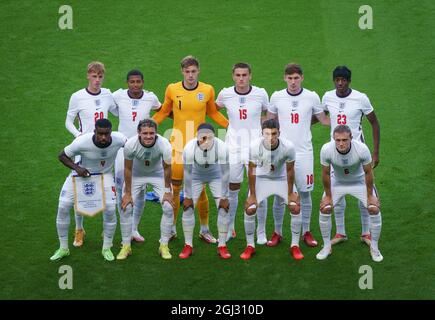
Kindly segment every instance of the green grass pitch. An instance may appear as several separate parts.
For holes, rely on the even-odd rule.
[[[433,36],[435,5],[432,1],[228,1],[69,1],[8,1],[0,3],[0,102],[2,124],[0,150],[0,244],[0,299],[435,299],[434,211],[434,142],[433,105],[435,89],[433,56],[435,40]],[[86,64],[93,59],[103,61],[107,67],[104,86],[113,90],[124,87],[126,71],[138,67],[145,73],[145,87],[155,92],[162,102],[166,85],[180,80],[179,60],[189,54],[197,56],[202,64],[200,80],[213,84],[216,91],[231,84],[231,65],[239,61],[248,61],[253,67],[253,84],[266,88],[269,94],[285,87],[282,77],[284,65],[292,60],[301,63],[305,74],[304,86],[320,94],[333,88],[331,72],[336,65],[346,64],[353,70],[352,86],[369,95],[381,125],[381,144],[380,165],[375,171],[376,183],[382,199],[383,226],[380,247],[385,259],[380,265],[372,262],[367,248],[359,242],[360,220],[356,200],[348,199],[346,222],[350,241],[335,248],[333,255],[321,263],[314,258],[319,248],[312,249],[300,244],[306,259],[296,262],[289,255],[290,229],[288,214],[284,222],[284,242],[276,248],[258,247],[256,256],[247,263],[238,258],[245,246],[243,218],[239,207],[236,224],[238,237],[228,245],[233,259],[225,262],[217,257],[215,247],[204,244],[195,238],[196,254],[186,262],[176,258],[183,245],[180,217],[178,223],[179,238],[170,244],[174,259],[164,262],[157,254],[161,210],[155,203],[147,203],[140,228],[147,242],[133,246],[133,255],[125,262],[106,263],[100,255],[102,218],[84,219],[88,235],[83,249],[71,248],[71,256],[58,263],[49,262],[49,258],[58,245],[55,223],[59,191],[69,171],[57,160],[57,154],[72,140],[64,125],[69,96],[86,85]],[[329,129],[316,125],[312,127],[315,152],[316,187],[313,193],[312,229],[316,239],[321,240],[317,211],[322,190],[320,178],[319,149],[329,138]],[[368,3],[373,9],[373,30],[360,30],[358,7]],[[59,290],[59,266],[65,264],[73,268],[73,290]],[[73,30],[60,30],[58,8],[69,3],[73,10]],[[373,269],[373,290],[361,290],[358,285],[361,265],[370,265]],[[211,229],[217,235],[216,210],[212,206]],[[372,142],[371,128],[364,119],[365,134],[371,148]],[[120,241],[120,229],[118,224],[113,250],[116,255]],[[272,213],[268,211],[268,236],[272,231]],[[160,128],[161,133],[173,124],[168,119]]]

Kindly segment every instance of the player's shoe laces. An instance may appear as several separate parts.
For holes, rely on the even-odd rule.
[[[235,229],[231,229],[233,230],[230,232],[228,232],[226,241],[228,242],[229,241],[236,238],[236,233]]]
[[[170,259],[172,258],[172,254],[171,256],[169,248],[167,244],[160,244],[159,249],[159,253],[162,258],[166,260]]]
[[[207,243],[212,244],[217,243],[216,237],[215,239],[209,230],[205,232],[200,232],[199,237],[201,239]]]
[[[132,232],[132,236],[131,239],[137,242],[144,242],[144,240],[145,240],[143,236],[141,236],[137,230],[136,230]]]
[[[116,259],[119,260],[124,260],[126,259],[132,254],[131,245],[127,245],[123,244],[121,250],[117,256]]]
[[[189,258],[192,254],[193,252],[193,248],[189,245],[185,244],[185,245],[182,251],[179,255],[179,258],[184,259],[185,259]]]
[[[69,249],[58,248],[55,252],[50,258],[51,261],[57,261],[65,257],[70,255],[70,253]]]
[[[81,247],[82,246],[84,242],[84,238],[86,234],[87,233],[83,230],[85,229],[79,229],[75,230],[75,236],[73,244],[73,246],[77,247]]]
[[[362,242],[369,246],[371,245],[371,237],[370,232],[369,234],[365,234],[361,235],[360,240],[361,238],[361,242]]]
[[[290,248],[290,251],[292,255],[295,260],[301,260],[305,257],[304,256],[301,251],[299,247],[295,245]]]
[[[383,257],[379,250],[376,250],[371,247],[370,248],[370,253],[373,260],[373,261],[377,262],[381,262],[383,259]]]
[[[332,252],[332,248],[330,247],[323,247],[321,251],[316,255],[316,258],[319,260],[325,260]]]
[[[257,234],[257,244],[262,245],[266,244],[267,242],[266,234],[262,232],[261,232]]]
[[[241,259],[245,260],[249,260],[251,257],[251,256],[255,254],[255,248],[251,246],[248,245],[246,249],[244,251],[240,256]]]
[[[302,238],[306,245],[310,247],[316,247],[318,244],[319,243],[315,240],[310,231],[306,231],[302,237]]]
[[[271,239],[268,241],[267,241],[266,245],[270,247],[274,247],[278,245],[282,240],[282,236],[275,232],[273,232]]]
[[[115,258],[113,254],[110,249],[111,248],[105,248],[107,249],[102,249],[102,250],[101,254],[102,252],[103,258],[107,261],[113,261]]]
[[[231,254],[228,251],[226,246],[222,246],[218,247],[217,251],[219,256],[223,259],[227,259],[231,258]]]
[[[347,235],[342,234],[338,234],[338,232],[331,241],[331,245],[333,245],[347,241],[348,239]]]

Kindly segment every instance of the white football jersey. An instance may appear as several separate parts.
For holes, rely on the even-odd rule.
[[[186,145],[183,152],[183,164],[193,165],[192,172],[192,179],[196,180],[207,181],[221,178],[221,164],[228,164],[228,149],[223,141],[215,137],[213,145],[211,149],[206,151],[199,147],[197,138],[190,140]]]
[[[137,99],[131,98],[128,92],[128,89],[120,89],[112,94],[116,104],[117,113],[119,114],[119,122],[118,131],[124,134],[128,138],[135,136],[137,133],[137,126],[140,121],[147,118],[150,118],[150,111],[153,110],[159,109],[161,105],[157,97],[153,92],[143,91],[141,98]]]
[[[322,112],[320,99],[316,92],[303,88],[299,94],[293,95],[286,89],[274,92],[271,97],[268,111],[278,115],[280,127],[280,136],[291,141],[294,145],[297,153],[311,153],[313,150],[312,144],[311,123],[312,115],[318,114]]]
[[[254,86],[251,86],[250,91],[244,95],[237,92],[235,87],[233,86],[221,90],[217,98],[216,103],[218,106],[226,108],[229,121],[225,142],[229,147],[231,152],[239,152],[243,149],[249,150],[250,143],[261,136],[261,113],[268,110],[267,109],[269,102],[268,95],[265,89]]]
[[[337,149],[334,141],[324,144],[321,150],[320,157],[320,161],[323,166],[332,166],[334,177],[337,182],[359,182],[364,179],[364,175],[363,165],[371,164],[372,160],[369,148],[363,143],[356,140],[352,140],[350,150],[345,154],[341,154]]]
[[[71,96],[67,113],[66,123],[65,123],[67,130],[73,134],[76,137],[81,134],[86,133],[93,132],[95,128],[95,122],[99,119],[108,118],[109,111],[117,116],[116,106],[110,90],[108,89],[102,88],[99,94],[90,93],[86,87],[76,92]],[[77,116],[79,124],[79,130],[74,125],[74,121]]]
[[[137,134],[131,138],[130,137],[124,147],[124,159],[133,160],[133,164],[132,175],[135,177],[145,176],[150,177],[163,177],[163,168],[162,159],[166,163],[170,165],[171,161],[172,150],[170,142],[165,138],[157,134],[155,143],[151,147],[146,147],[142,145]]]
[[[331,121],[331,139],[333,134],[333,131],[337,125],[345,125],[349,126],[352,132],[353,139],[359,141],[364,142],[362,123],[363,116],[370,114],[374,110],[369,99],[365,94],[353,89],[347,97],[337,97],[336,90],[332,90],[325,93],[322,99],[322,103],[324,110],[329,112]]]
[[[264,138],[256,139],[251,145],[250,150],[250,162],[256,164],[256,176],[261,177],[275,179],[285,179],[287,174],[286,171],[286,163],[295,161],[296,153],[294,145],[291,141],[280,138],[278,146],[273,150],[267,149],[264,145]]]
[[[111,172],[118,150],[123,147],[127,139],[124,135],[118,132],[112,132],[111,134],[112,142],[108,147],[102,148],[96,146],[93,140],[94,133],[87,133],[78,137],[69,145],[64,150],[65,154],[70,158],[80,155],[81,157],[80,166],[86,168],[91,173],[107,173]]]

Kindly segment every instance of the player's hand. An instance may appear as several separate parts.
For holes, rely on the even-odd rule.
[[[83,177],[89,177],[91,176],[90,172],[86,169],[82,167],[78,166],[77,167],[75,170],[77,172],[78,176]]]
[[[320,206],[320,212],[324,214],[328,214],[331,212],[332,208],[332,200],[330,196],[325,196],[321,199]]]
[[[300,205],[299,196],[298,194],[293,192],[294,193],[289,194],[288,197],[288,207],[292,214],[299,214],[300,212]]]
[[[185,210],[190,207],[194,208],[192,207],[194,207],[193,200],[190,198],[184,198],[183,204],[184,210]]]
[[[370,214],[378,214],[379,212],[380,204],[379,200],[376,196],[372,195],[369,195],[367,199],[367,208]]]
[[[255,213],[258,206],[257,200],[255,196],[250,194],[246,200],[245,205],[245,210],[249,215],[249,213],[253,214]]]
[[[375,153],[373,153],[372,158],[372,167],[373,169],[377,167],[379,163],[380,159],[379,161],[379,155]]]
[[[175,209],[175,203],[173,198],[173,194],[170,192],[166,192],[168,193],[164,193],[162,200],[162,203],[166,201]]]
[[[228,212],[229,208],[229,200],[226,198],[221,198],[219,202],[219,206],[217,207],[222,208],[227,212]]]
[[[133,202],[131,194],[124,194],[124,196],[122,198],[121,206],[122,210],[124,210],[125,211],[127,206],[128,206],[130,203],[133,208]]]

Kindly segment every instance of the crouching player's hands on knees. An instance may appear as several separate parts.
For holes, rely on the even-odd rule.
[[[369,214],[378,214],[380,210],[380,204],[379,200],[376,196],[370,195],[369,197],[368,195],[367,206],[367,207]]]
[[[133,206],[133,202],[131,194],[127,194],[126,192],[122,198],[121,206],[122,210],[124,210],[125,211],[127,206],[130,204],[132,206]]]
[[[321,201],[320,204],[320,212],[324,214],[330,214],[332,210],[332,201],[331,197],[327,196],[324,196]]]
[[[166,200],[175,210],[175,203],[173,198],[173,194],[171,192],[167,192],[163,194],[162,202],[163,204]]]
[[[221,198],[219,202],[219,208],[223,208],[227,213],[229,209],[229,200],[226,198]]]
[[[288,207],[291,213],[294,214],[299,214],[300,212],[300,204],[299,197],[297,193],[292,193],[288,195]]]
[[[249,195],[245,203],[245,210],[248,215],[256,214],[255,213],[257,209],[258,205],[258,204],[255,196],[251,195]]]

